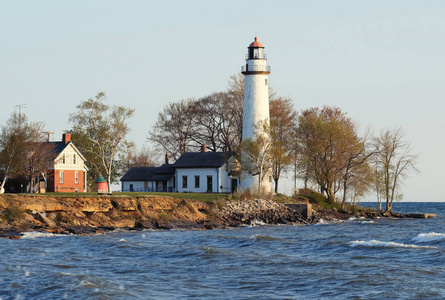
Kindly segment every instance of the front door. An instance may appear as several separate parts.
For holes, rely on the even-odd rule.
[[[207,192],[213,192],[213,183],[212,180],[213,182],[212,178],[214,177],[211,176],[207,176]]]
[[[234,178],[236,179],[232,179],[231,182],[232,182],[231,187],[231,193],[237,192],[236,191],[238,187],[238,179]]]

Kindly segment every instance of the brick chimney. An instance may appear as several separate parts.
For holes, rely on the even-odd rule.
[[[71,141],[71,134],[63,134],[62,137],[62,143],[65,144],[66,144]]]
[[[201,148],[201,152],[204,153],[206,152],[206,145],[202,145]]]
[[[165,164],[169,164],[169,156],[168,152],[166,152],[165,157]]]

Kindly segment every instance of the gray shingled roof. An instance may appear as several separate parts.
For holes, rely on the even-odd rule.
[[[152,178],[152,180],[161,181],[167,181],[174,175],[175,171],[171,164],[164,164],[160,167],[159,167]]]
[[[211,168],[220,167],[234,154],[231,152],[186,152],[173,164],[173,168]]]
[[[165,164],[160,167],[132,167],[121,179],[121,181],[168,181],[174,174],[176,168],[213,168],[220,167],[234,154],[231,152],[189,152],[183,154],[173,165],[169,164]]]
[[[152,180],[151,178],[153,177],[155,173],[159,168],[160,167],[132,167],[121,179],[121,181],[141,181]]]
[[[54,145],[54,149],[57,154],[61,153],[66,147],[67,147],[68,143],[64,143],[60,141],[61,142],[49,142],[49,143]]]

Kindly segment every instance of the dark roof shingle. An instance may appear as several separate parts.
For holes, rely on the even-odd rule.
[[[187,152],[182,155],[173,165],[174,168],[207,168],[220,167],[234,154],[231,152]]]
[[[121,179],[121,181],[140,181],[151,180],[151,179],[155,173],[159,168],[160,167],[132,167]]]

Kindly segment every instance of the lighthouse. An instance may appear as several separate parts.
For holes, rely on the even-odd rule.
[[[246,55],[246,61],[245,65],[241,67],[241,73],[245,76],[244,91],[243,114],[243,120],[242,141],[249,139],[254,141],[258,135],[267,133],[262,132],[262,125],[266,124],[269,125],[269,99],[268,76],[271,72],[271,68],[267,64],[267,60],[263,45],[258,40],[256,36],[254,40],[248,47],[248,52]],[[246,166],[249,162],[247,155],[243,152],[242,158],[241,189],[244,190],[248,188],[253,191],[257,190],[259,182],[258,171]],[[270,178],[270,170],[262,182],[262,187],[268,190],[272,190],[272,184]]]

